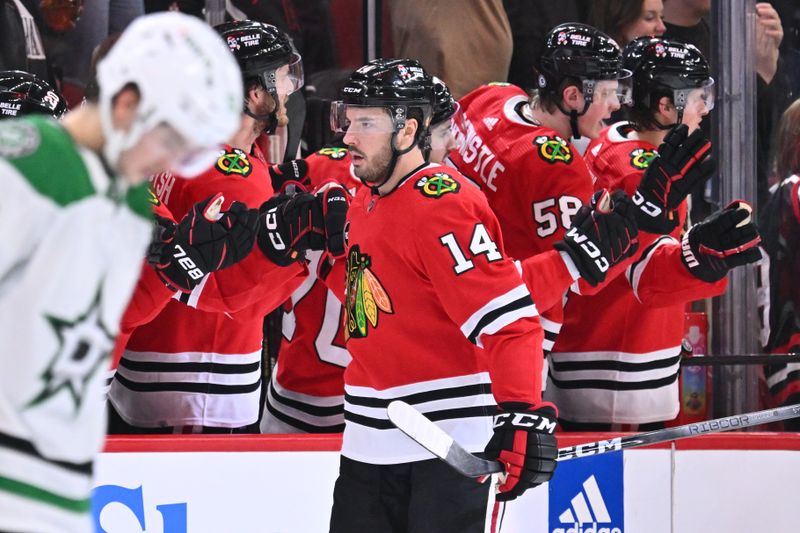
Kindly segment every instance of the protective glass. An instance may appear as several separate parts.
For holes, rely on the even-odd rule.
[[[599,80],[595,81],[589,80],[584,80],[584,95],[591,95],[591,102],[603,105],[620,105],[625,103],[625,101],[630,99],[630,85],[629,78],[621,80]]]
[[[279,67],[275,72],[275,83],[276,89],[279,94],[289,95],[303,87],[304,83],[304,75],[302,59],[299,55],[294,55],[292,60],[289,64]]]
[[[618,80],[617,94],[617,98],[620,105],[629,106],[633,106],[633,79],[631,76]]]
[[[330,124],[332,131],[341,133],[360,134],[383,134],[392,133],[397,130],[387,107],[366,106],[346,103],[340,101],[335,101],[331,103]],[[397,106],[400,110],[403,106]]]

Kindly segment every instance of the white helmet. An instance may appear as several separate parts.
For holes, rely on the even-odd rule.
[[[197,18],[175,12],[164,12],[140,17],[134,20],[97,67],[101,121],[106,142],[103,151],[108,163],[116,169],[121,152],[134,146],[142,135],[164,122],[175,129],[196,149],[215,148],[226,141],[238,130],[243,106],[243,89],[239,67],[228,47],[212,28]],[[112,100],[127,84],[135,84],[140,94],[136,120],[128,132],[113,129],[111,116]],[[203,162],[195,161],[192,168],[173,169],[185,175],[200,173],[212,163],[203,156]]]

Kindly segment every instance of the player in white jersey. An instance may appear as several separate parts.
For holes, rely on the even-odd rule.
[[[146,178],[156,172],[172,169],[202,170],[214,161],[202,156],[237,129],[243,89],[230,81],[239,78],[238,67],[226,46],[212,30],[193,17],[171,13],[142,17],[128,28],[112,51],[98,66],[99,98],[66,115],[60,124],[47,117],[26,117],[0,122],[0,185],[3,191],[2,210],[8,222],[0,228],[0,322],[0,355],[4,371],[0,377],[0,530],[7,532],[64,533],[92,531],[89,512],[93,460],[103,444],[105,421],[101,379],[122,313],[136,281],[151,234],[151,213]]]

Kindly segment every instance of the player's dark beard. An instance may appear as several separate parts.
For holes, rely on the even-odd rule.
[[[388,168],[392,155],[391,147],[385,145],[380,152],[371,157],[367,165],[356,171],[356,175],[361,179],[369,183],[377,183],[385,181],[386,178],[385,173]],[[363,156],[364,154],[356,150],[356,153]]]

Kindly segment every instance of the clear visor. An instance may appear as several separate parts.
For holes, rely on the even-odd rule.
[[[348,104],[341,101],[335,101],[331,103],[330,124],[332,131],[341,133],[360,134],[387,134],[396,131],[395,125],[389,113],[389,108]]]
[[[674,91],[674,99],[676,107],[680,107],[694,109],[703,106],[706,112],[710,112],[715,107],[715,82],[713,78],[708,78],[701,87],[697,88],[678,90]]]
[[[631,101],[632,92],[631,79],[629,77],[616,80],[583,80],[583,94],[587,95],[591,94],[592,102],[604,105],[624,105]]]
[[[304,75],[302,59],[299,55],[295,55],[290,63],[279,67],[275,72],[275,84],[276,90],[279,95],[289,95],[303,87],[304,83]]]
[[[631,106],[633,105],[633,78],[629,76],[629,77],[618,80],[617,94],[617,98],[620,105]]]
[[[452,118],[439,122],[430,128],[430,145],[432,150],[436,151],[445,150],[449,150],[454,147],[455,143],[452,127],[453,123],[453,118]]]

